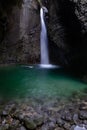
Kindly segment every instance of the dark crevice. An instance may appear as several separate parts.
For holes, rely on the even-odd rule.
[[[86,41],[83,41],[86,39],[84,35],[82,33],[82,24],[79,20],[75,13],[75,7],[76,7],[75,3],[72,2],[68,0],[64,1],[66,0],[59,0],[57,1],[53,1],[56,9],[56,13],[59,20],[59,22],[64,30],[65,36],[64,34],[65,39],[64,44],[68,45],[68,50],[69,50],[67,54],[68,64],[72,68],[75,70],[75,69],[79,71],[80,69],[82,73],[83,71],[84,73],[84,69],[85,70],[87,65],[86,50],[87,49],[86,45]]]
[[[55,1],[56,12],[57,10],[57,15],[59,18],[61,25],[64,27],[66,36],[66,40],[67,44],[69,44],[71,47],[80,48],[80,45],[82,45],[82,37],[81,28],[81,24],[76,15],[75,14],[75,5],[74,3],[69,1],[70,0],[63,1],[65,0],[58,0],[57,3]]]
[[[68,64],[67,59],[67,57],[63,49],[61,47],[61,49],[54,43],[50,40],[50,37],[49,39],[49,43],[50,41],[49,48],[49,53],[50,59],[52,64],[57,64],[62,66],[66,66]]]

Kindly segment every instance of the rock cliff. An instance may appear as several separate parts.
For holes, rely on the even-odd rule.
[[[87,62],[87,58],[86,53],[87,47],[86,42],[87,44],[87,1],[85,0],[55,0],[44,0],[42,1],[43,5],[47,7],[49,11],[46,15],[46,21],[48,33],[49,42],[50,62],[56,64],[58,64],[69,67],[72,66],[83,70],[84,66],[86,67]],[[0,22],[0,29],[1,27],[0,35],[0,39],[1,43],[0,48],[0,63],[19,63],[26,64],[39,63],[40,61],[40,23],[39,4],[37,0],[27,0],[27,4],[24,4],[26,3],[21,1],[21,2],[20,6],[16,5],[18,4],[10,5],[11,9],[11,11],[7,13],[3,6],[3,10],[2,8],[2,3],[0,3],[1,8],[0,12],[5,17],[1,17]],[[25,24],[24,22],[25,19]]]
[[[39,43],[40,43],[39,39],[40,35],[40,23],[39,12],[38,5],[37,1],[33,0],[27,0],[25,3],[25,0],[21,3],[20,8],[18,5],[14,5],[11,10],[11,14],[9,11],[9,14],[6,14],[6,17],[8,21],[6,28],[8,28],[9,29],[5,31],[5,34],[3,34],[3,38],[1,38],[0,55],[1,55],[0,59],[0,63],[18,63],[25,64],[38,63],[40,58],[40,47]],[[3,18],[2,19],[3,21]]]
[[[87,43],[87,6],[87,2],[86,0],[82,1],[84,0],[54,0],[56,1],[50,0],[48,5],[49,11],[49,17],[48,32],[51,46],[51,56],[54,63],[55,61],[55,60],[61,64],[62,64],[65,66],[72,66],[72,67],[82,71],[86,68],[87,62],[87,58],[86,53],[87,47],[86,43]],[[53,48],[54,46],[54,50]]]

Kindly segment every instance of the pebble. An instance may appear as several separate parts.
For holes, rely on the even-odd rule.
[[[78,114],[74,114],[73,116],[73,120],[76,125],[78,121]]]
[[[73,103],[69,106],[64,105],[63,108],[59,106],[59,107],[56,105],[59,109],[54,110],[54,105],[52,104],[50,104],[50,109],[48,105],[47,106],[47,107],[43,105],[43,108],[45,109],[41,109],[42,107],[37,104],[37,101],[35,105],[29,104],[26,102],[21,103],[20,101],[19,105],[13,104],[14,105],[8,104],[6,106],[2,107],[2,113],[0,117],[0,130],[9,130],[10,127],[13,130],[47,130],[87,130],[87,111],[85,110],[81,110],[78,105],[75,106],[75,103]],[[7,107],[10,106],[11,106],[11,108]],[[75,108],[74,110],[74,106]],[[59,105],[59,102],[58,103]]]
[[[33,120],[29,118],[25,118],[25,120],[24,120],[26,128],[33,130],[34,129],[37,127]]]
[[[84,126],[82,127],[81,127],[77,125],[74,129],[75,130],[87,130]]]
[[[87,119],[87,111],[80,111],[80,119],[84,119],[83,120]]]
[[[70,130],[70,124],[69,123],[65,123],[63,127],[64,127],[65,130]]]
[[[52,130],[54,129],[56,125],[55,126],[54,122],[50,122],[49,125],[49,129]]]
[[[21,126],[19,130],[26,130],[26,128],[22,126]]]
[[[58,126],[62,127],[63,126],[65,122],[61,119],[57,119],[57,122]]]

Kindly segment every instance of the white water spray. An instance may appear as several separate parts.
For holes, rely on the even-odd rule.
[[[47,32],[45,23],[44,18],[44,13],[47,12],[47,9],[44,7],[43,6],[40,10],[41,26],[41,34],[40,39],[41,53],[41,64],[44,64],[48,65],[49,63],[49,58],[48,49],[48,45]]]

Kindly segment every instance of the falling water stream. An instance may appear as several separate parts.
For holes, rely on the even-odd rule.
[[[41,35],[40,39],[41,49],[41,64],[49,64],[49,60],[48,49],[48,45],[47,32],[45,23],[44,18],[44,14],[46,10],[46,9],[42,7],[40,10],[41,26]]]

